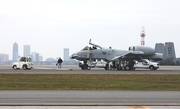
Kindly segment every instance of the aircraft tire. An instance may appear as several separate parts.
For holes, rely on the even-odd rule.
[[[130,68],[127,64],[127,67],[126,65],[124,69],[126,70],[130,70]]]
[[[84,70],[83,66],[81,66],[81,69]]]
[[[91,66],[90,68],[89,65],[87,70],[91,70]]]
[[[88,65],[86,64],[84,64],[83,67],[84,70],[88,70]]]

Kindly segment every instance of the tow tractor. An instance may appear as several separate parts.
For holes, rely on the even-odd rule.
[[[22,69],[27,70],[31,70],[33,67],[33,63],[31,59],[31,57],[28,57],[24,56],[20,58],[19,61],[12,64],[12,68],[15,70]]]

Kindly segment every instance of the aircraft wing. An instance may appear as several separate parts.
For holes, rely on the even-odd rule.
[[[128,52],[118,56],[116,56],[112,58],[110,56],[111,59],[108,60],[114,61],[123,59],[128,58],[141,56],[141,55],[145,53],[141,51],[130,51]]]

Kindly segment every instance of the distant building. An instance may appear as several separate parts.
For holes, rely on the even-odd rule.
[[[69,48],[64,48],[64,61],[68,61],[70,59],[69,56]]]
[[[163,53],[164,51],[164,43],[156,43],[155,47],[156,53]]]
[[[0,54],[0,64],[1,62],[5,62],[9,61],[9,55],[7,54]]]
[[[39,62],[39,53],[36,53],[36,62]]]
[[[156,43],[155,47],[156,53],[163,53],[163,60],[172,60],[176,59],[175,51],[174,44],[173,42],[165,42],[165,46],[163,43]]]
[[[39,56],[39,61],[42,62],[43,60],[43,56]]]
[[[13,52],[12,57],[12,61],[15,62],[18,60],[18,44],[15,42],[13,45]]]
[[[49,62],[56,62],[56,59],[52,58],[47,58],[46,61]]]
[[[39,62],[39,53],[33,52],[32,51],[31,58],[32,56],[32,61],[35,62]]]
[[[26,56],[30,56],[30,45],[24,45],[24,50],[23,48],[24,51],[23,52],[24,54],[22,55]]]
[[[174,43],[172,42],[167,42],[166,41],[164,50],[163,55],[163,60],[172,60],[176,58],[174,46]]]

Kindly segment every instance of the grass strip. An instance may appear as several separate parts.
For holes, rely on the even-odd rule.
[[[163,90],[180,91],[180,75],[178,74],[127,74],[0,74],[0,90]]]

